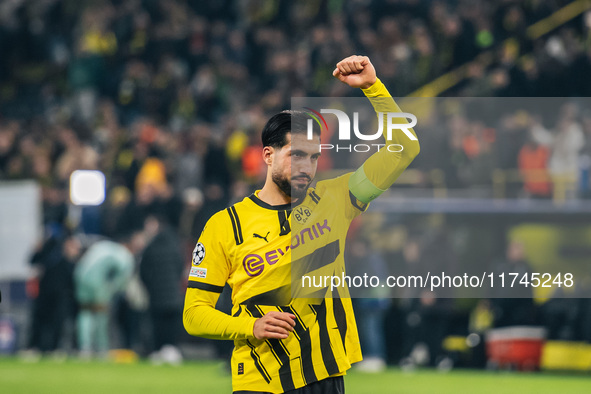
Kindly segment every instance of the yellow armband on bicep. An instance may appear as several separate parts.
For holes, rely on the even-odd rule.
[[[364,170],[364,166],[362,165],[350,176],[349,181],[349,190],[357,199],[365,204],[368,204],[384,192],[385,190],[379,188],[372,183],[367,177]]]

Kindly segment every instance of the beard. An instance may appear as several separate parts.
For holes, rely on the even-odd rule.
[[[304,177],[309,181],[306,183],[301,185],[297,184],[292,184],[290,179],[277,173],[272,173],[272,179],[273,181],[283,193],[292,198],[292,200],[297,200],[301,198],[305,197],[307,190],[310,186],[311,180],[309,177]],[[300,176],[296,178],[301,178]]]

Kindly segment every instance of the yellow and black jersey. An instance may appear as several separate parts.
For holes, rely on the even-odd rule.
[[[365,195],[387,188],[412,160],[408,152],[393,154],[383,149],[371,157],[358,171],[333,179],[318,182],[315,188],[310,188],[304,198],[296,204],[272,206],[259,199],[257,192],[231,207],[217,213],[208,221],[195,247],[185,302],[183,321],[189,334],[213,338],[234,340],[235,347],[232,359],[233,390],[258,391],[280,393],[332,376],[343,375],[352,363],[362,360],[357,330],[350,298],[335,296],[322,289],[320,293],[301,292],[299,287],[302,274],[337,275],[344,270],[345,240],[351,221],[366,209],[370,200]],[[287,339],[257,340],[253,334],[254,321],[270,311],[289,312],[297,316],[295,330]],[[213,309],[226,282],[232,289],[232,316]],[[390,97],[385,87],[380,82],[364,92],[369,97]],[[374,103],[377,112],[400,111],[391,98],[387,103]],[[410,155],[418,153],[417,145],[411,145]],[[360,187],[374,188],[369,193],[359,192]]]
[[[272,339],[263,341],[251,337],[236,339],[232,363],[232,370],[234,390],[267,391],[277,393],[296,388],[327,377],[344,373],[352,363],[361,360],[361,353],[350,299],[318,297],[314,303],[308,299],[292,298],[292,266],[311,262],[317,265],[344,266],[344,242],[351,220],[366,208],[350,195],[348,188],[349,174],[335,179],[318,182],[317,187],[309,189],[305,198],[297,205],[271,206],[260,200],[256,193],[211,218],[201,236],[195,250],[189,286],[194,291],[221,292],[226,282],[232,287],[233,317],[259,318],[271,310],[289,312],[297,316],[295,331],[285,340]],[[292,235],[292,223],[296,232]]]

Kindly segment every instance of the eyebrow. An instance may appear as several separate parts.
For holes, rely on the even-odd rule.
[[[309,153],[303,150],[297,149],[292,149],[291,154],[298,154],[309,155]],[[311,154],[312,157],[319,157],[321,154],[321,152],[319,152]]]

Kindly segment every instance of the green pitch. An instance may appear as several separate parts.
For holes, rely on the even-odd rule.
[[[74,393],[93,394],[142,393],[140,394],[165,393],[226,394],[231,392],[231,380],[220,363],[206,362],[191,362],[179,367],[155,366],[142,362],[134,364],[116,364],[108,362],[81,362],[73,360],[61,363],[49,360],[44,360],[37,363],[25,363],[15,358],[0,358],[0,392],[8,394],[31,393],[56,393],[63,394]],[[352,371],[345,377],[347,394],[404,393],[420,394],[425,393],[451,394],[464,393],[517,393],[521,394],[562,393],[580,393],[591,392],[591,378],[587,375],[569,375],[538,373],[515,373],[454,370],[448,373],[442,373],[432,370],[423,370],[410,373],[405,373],[398,369],[392,369],[378,374],[365,374]]]

